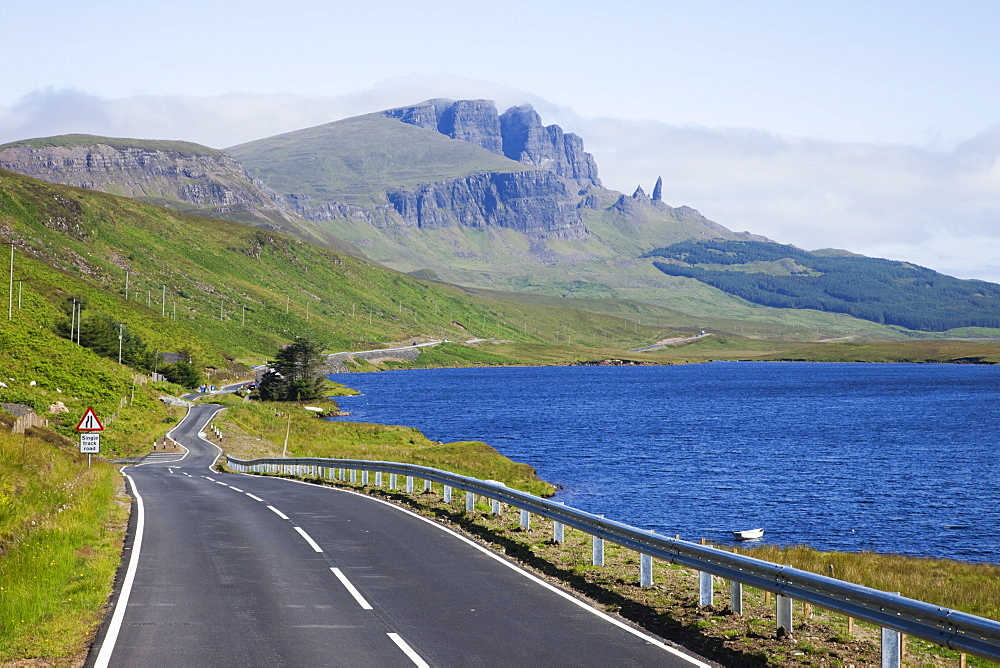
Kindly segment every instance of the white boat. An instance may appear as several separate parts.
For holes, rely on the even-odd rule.
[[[764,528],[758,528],[756,529],[752,529],[732,532],[735,539],[743,541],[748,540],[753,540],[762,538],[764,534]]]

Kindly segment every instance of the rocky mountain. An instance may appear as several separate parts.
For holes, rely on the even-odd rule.
[[[280,197],[260,180],[247,172],[237,160],[223,152],[193,143],[109,138],[87,135],[67,135],[17,142],[0,146],[0,168],[54,183],[102,191],[172,208],[181,211],[275,228],[287,227],[300,218]]]
[[[575,181],[583,187],[592,186],[601,187],[596,164],[592,155],[584,151],[582,138],[572,133],[566,133],[557,125],[543,126],[540,117],[530,105],[512,107],[499,116],[493,102],[488,100],[459,100],[434,99],[414,106],[395,109],[382,112],[385,117],[397,119],[409,124],[433,130],[451,138],[462,140],[529,166],[553,172],[561,177]]]
[[[701,312],[726,307],[742,318],[746,306],[729,297],[661,273],[643,253],[686,240],[756,238],[746,233],[735,233],[686,206],[672,207],[664,201],[667,190],[659,180],[649,196],[640,186],[631,196],[602,187],[594,157],[585,151],[582,138],[555,125],[546,125],[528,104],[499,112],[491,100],[435,100],[351,118],[217,150],[194,144],[73,135],[26,141],[0,146],[0,167],[49,181],[124,195],[188,212],[225,218],[261,227],[286,230],[302,238],[371,259],[397,270],[468,286],[576,297],[613,297],[634,299]]]

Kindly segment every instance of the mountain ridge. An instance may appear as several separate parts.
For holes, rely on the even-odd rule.
[[[399,271],[472,287],[575,297],[636,300],[694,315],[768,321],[782,316],[712,282],[679,272],[665,272],[648,253],[682,242],[719,240],[775,243],[750,232],[736,232],[705,217],[693,207],[667,205],[662,178],[657,180],[649,195],[641,185],[630,195],[602,187],[594,157],[584,150],[583,139],[554,125],[545,126],[529,104],[498,112],[492,100],[434,100],[358,116],[218,150],[187,143],[67,136],[17,142],[0,147],[0,162],[43,179],[116,192],[191,213],[202,212],[268,229],[287,231],[303,239],[371,259]],[[847,251],[825,250],[816,254],[853,255]],[[852,299],[878,298],[859,294]]]

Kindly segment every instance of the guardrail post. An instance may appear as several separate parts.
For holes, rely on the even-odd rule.
[[[653,585],[653,569],[652,556],[644,553],[640,553],[640,587],[649,587]]]
[[[525,509],[521,509],[520,514],[520,527],[525,530],[530,529],[530,518],[531,516],[529,511]]]
[[[714,604],[714,596],[713,577],[710,573],[699,571],[699,606],[704,607]]]
[[[743,612],[743,597],[742,599],[743,586],[741,582],[739,582],[734,580],[730,582],[730,608],[734,614],[742,616]]]
[[[382,486],[382,473],[381,471],[377,471],[376,473],[375,471],[375,484],[378,488]]]
[[[558,521],[553,520],[553,543],[564,543],[564,524]]]
[[[428,492],[426,493],[432,492],[433,489],[431,480],[424,480],[424,492]]]
[[[592,536],[592,564],[596,566],[604,566],[604,539],[596,535]]]
[[[341,481],[345,481],[346,479],[346,469],[342,467],[340,468],[339,469],[339,480]]]
[[[883,627],[881,630],[881,668],[900,668],[902,657],[902,640],[900,632],[895,630]]]
[[[467,489],[465,499],[465,511],[470,512],[474,510],[475,498],[475,494]]]
[[[369,478],[369,471],[367,470],[362,470],[362,477],[361,475],[362,481],[362,485],[364,486],[368,486]]]
[[[389,488],[394,491],[397,487],[397,473],[390,473],[390,479]]]
[[[452,500],[452,487],[448,485],[444,485],[443,494],[445,504],[446,503],[450,503]]]
[[[792,617],[793,599],[777,593],[776,598],[777,628],[779,635],[791,636],[793,632],[793,621]]]
[[[357,470],[352,468],[351,470],[350,468],[350,483],[354,484],[357,480]]]
[[[414,489],[414,480],[413,476],[408,475],[406,478],[406,493],[412,493]]]
[[[492,510],[493,515],[499,515],[501,512],[501,503],[499,499],[493,498],[491,500]]]

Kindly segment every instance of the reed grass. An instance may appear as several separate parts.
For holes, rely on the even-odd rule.
[[[822,575],[832,575],[838,579],[884,591],[897,592],[907,597],[1000,621],[1000,565],[970,563],[944,559],[917,558],[869,552],[850,553],[842,552],[822,552],[803,546],[783,548],[772,546],[761,546],[744,551],[748,556],[788,565]]]

